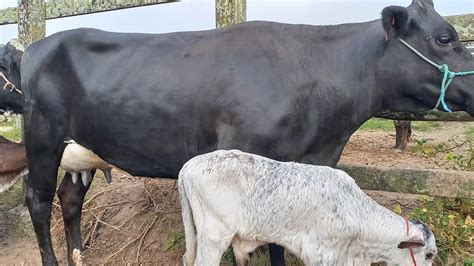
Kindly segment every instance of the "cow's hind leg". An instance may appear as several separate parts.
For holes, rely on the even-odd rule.
[[[276,244],[270,244],[268,245],[269,249],[271,264],[273,266],[285,266],[284,249],[284,248]]]
[[[67,243],[68,257],[68,261],[69,265],[74,265],[73,256],[73,252],[75,249],[82,252],[81,231],[80,229],[82,208],[85,196],[90,186],[91,182],[90,181],[85,188],[82,182],[73,183],[71,175],[72,174],[66,173],[57,192],[58,196],[60,200],[65,229]],[[94,171],[92,171],[92,178],[94,174]]]

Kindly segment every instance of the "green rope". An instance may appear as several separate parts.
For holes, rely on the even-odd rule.
[[[443,79],[441,85],[441,91],[438,100],[434,109],[437,109],[441,103],[443,107],[446,112],[452,112],[448,107],[445,101],[445,94],[447,89],[455,77],[458,76],[474,75],[474,71],[454,72],[449,70],[448,64],[439,65],[429,59],[422,54],[413,47],[407,43],[407,42],[400,38],[399,41],[406,46],[417,55],[424,60],[439,70],[443,74]]]

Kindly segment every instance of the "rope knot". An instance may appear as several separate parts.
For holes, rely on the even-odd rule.
[[[3,73],[3,72],[0,71],[0,78],[2,78],[5,82],[5,83],[3,87],[4,90],[9,90],[10,92],[15,91],[20,94],[22,94],[22,92],[17,88],[16,88],[15,84],[14,84],[9,80],[6,77]]]
[[[449,68],[447,64],[443,64],[439,66],[438,69],[441,70],[439,71],[443,73],[448,72],[449,74],[449,71],[450,73]]]

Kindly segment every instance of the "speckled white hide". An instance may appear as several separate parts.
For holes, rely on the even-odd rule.
[[[410,232],[408,237],[404,218],[381,206],[367,196],[345,172],[328,167],[308,165],[290,162],[280,162],[248,153],[233,151],[217,151],[195,157],[185,164],[179,174],[179,187],[186,238],[186,253],[183,260],[186,265],[218,265],[224,251],[232,244],[239,265],[244,265],[247,259],[247,254],[263,243],[276,243],[283,246],[297,256],[307,265],[368,265],[372,262],[386,261],[388,265],[413,265],[408,248],[401,248],[397,246],[413,247],[417,265],[431,265],[432,260],[425,257],[431,255],[435,256],[437,251],[434,237],[430,229],[420,222],[410,222]]]

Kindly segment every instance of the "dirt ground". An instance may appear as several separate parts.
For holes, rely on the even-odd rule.
[[[171,265],[181,265],[181,258],[184,247],[180,208],[177,200],[176,181],[163,179],[157,180],[131,177],[124,173],[113,170],[114,178],[112,184],[107,184],[103,176],[99,175],[95,177],[84,205],[82,227],[83,242],[86,248],[83,258],[87,264],[103,264],[114,265],[118,264]],[[446,163],[442,155],[428,156],[412,152],[418,145],[414,139],[426,139],[428,144],[436,145],[440,143],[462,143],[465,139],[465,133],[474,123],[441,123],[439,128],[425,132],[414,131],[411,142],[405,152],[391,149],[395,142],[395,131],[366,130],[355,132],[343,153],[341,162],[377,166],[424,168],[439,169],[456,167],[451,162]],[[39,253],[33,233],[18,229],[16,224],[9,224],[9,215],[5,207],[0,204],[0,265],[40,265]],[[66,244],[58,202],[56,198],[53,209],[52,232],[55,250],[61,265],[65,265]],[[391,207],[400,202],[404,202],[403,206],[416,206],[416,196],[403,194],[374,192],[368,191],[369,195],[386,206]],[[263,265],[267,263],[260,261],[253,261],[251,265]],[[461,151],[466,149],[465,145],[452,150]],[[293,265],[302,265],[295,261]]]

